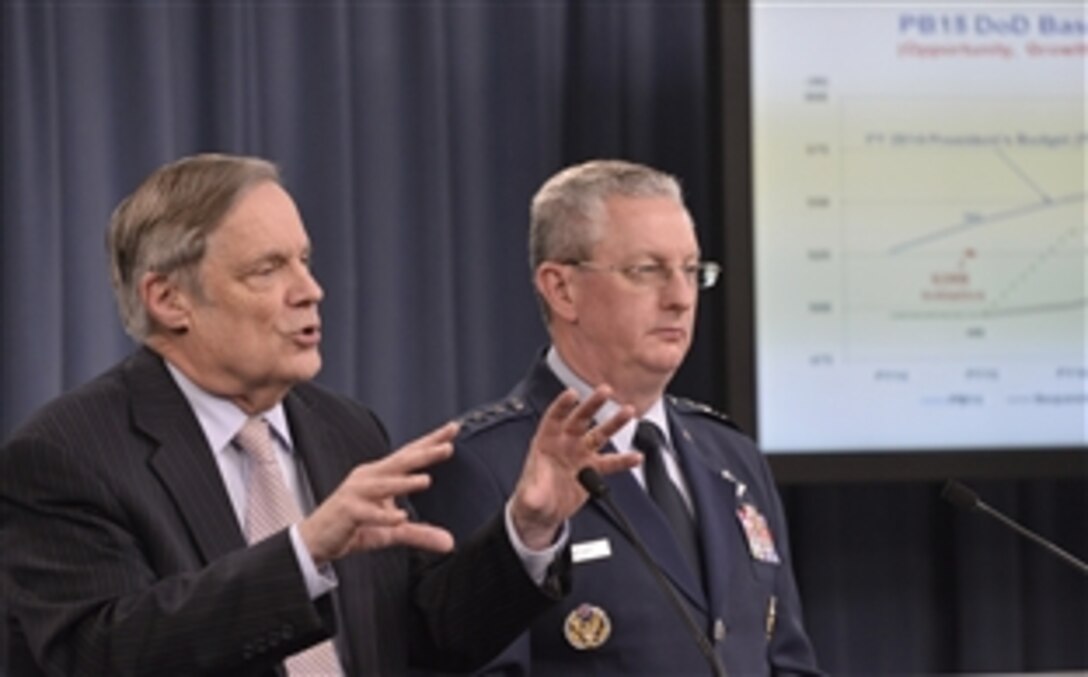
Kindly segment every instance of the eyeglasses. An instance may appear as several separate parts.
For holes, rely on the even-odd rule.
[[[679,271],[685,281],[701,290],[705,290],[714,287],[721,273],[721,267],[717,262],[705,261],[674,266],[658,262],[626,265],[599,265],[586,261],[569,260],[564,263],[585,271],[596,272],[612,272],[621,274],[633,284],[646,287],[663,288],[669,284],[675,271]]]

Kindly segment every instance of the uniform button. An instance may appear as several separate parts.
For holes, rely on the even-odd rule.
[[[715,642],[720,642],[725,639],[727,632],[726,626],[721,618],[715,620],[713,631],[713,634]]]

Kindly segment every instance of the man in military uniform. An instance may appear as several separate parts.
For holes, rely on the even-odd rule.
[[[566,169],[547,181],[532,200],[530,254],[535,286],[552,342],[506,399],[466,415],[453,458],[433,472],[433,485],[416,503],[425,518],[449,527],[458,539],[471,533],[514,491],[527,445],[547,404],[566,388],[584,397],[604,383],[614,390],[600,417],[630,405],[638,417],[600,444],[607,450],[643,452],[643,466],[605,478],[616,507],[628,518],[697,627],[703,649],[620,527],[617,516],[600,503],[590,503],[569,524],[575,574],[572,594],[544,615],[487,670],[496,673],[546,675],[595,674],[709,674],[723,670],[731,675],[818,674],[792,573],[783,512],[768,466],[753,442],[710,408],[664,394],[691,345],[698,291],[716,283],[718,264],[702,261],[692,222],[676,179],[653,169],[622,161],[593,161]]]

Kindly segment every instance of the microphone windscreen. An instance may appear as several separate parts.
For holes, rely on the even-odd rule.
[[[944,499],[950,502],[960,508],[967,510],[972,510],[978,507],[979,499],[977,494],[962,484],[954,480],[948,480],[943,489],[941,495]]]
[[[607,494],[608,488],[597,471],[591,467],[588,466],[581,469],[577,474],[577,478],[582,487],[593,497],[600,498]]]

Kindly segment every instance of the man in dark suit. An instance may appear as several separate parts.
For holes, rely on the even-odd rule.
[[[708,407],[665,395],[665,389],[690,348],[698,291],[715,284],[719,266],[701,260],[693,226],[676,179],[650,168],[621,161],[594,161],[566,169],[547,181],[533,200],[530,235],[531,267],[552,345],[506,399],[464,416],[453,459],[435,469],[432,487],[416,498],[422,515],[460,535],[472,532],[515,491],[523,450],[551,400],[566,387],[586,394],[608,382],[615,390],[599,417],[628,404],[640,419],[620,428],[605,445],[613,451],[637,448],[646,455],[642,466],[605,479],[616,505],[628,517],[696,623],[714,660],[701,653],[691,634],[610,513],[597,503],[583,508],[570,522],[575,577],[572,594],[546,612],[487,672],[542,675],[709,674],[716,659],[729,675],[818,674],[793,577],[783,513],[770,470],[754,443]]]
[[[307,382],[321,366],[318,305],[324,293],[309,270],[310,244],[299,214],[272,164],[253,158],[201,154],[160,168],[115,210],[109,233],[112,276],[126,330],[145,346],[107,373],[45,406],[0,450],[0,566],[9,675],[145,675],[400,674],[409,663],[446,669],[468,669],[489,660],[567,589],[566,520],[586,498],[573,476],[587,462],[606,473],[631,467],[639,457],[608,459],[597,454],[598,441],[627,421],[629,409],[595,427],[591,417],[609,395],[607,387],[580,402],[570,391],[558,397],[531,442],[519,487],[509,502],[451,554],[422,556],[420,551],[450,552],[454,539],[441,528],[414,521],[405,496],[427,486],[429,466],[450,456],[457,423],[448,424],[391,454],[382,425],[367,408]]]

